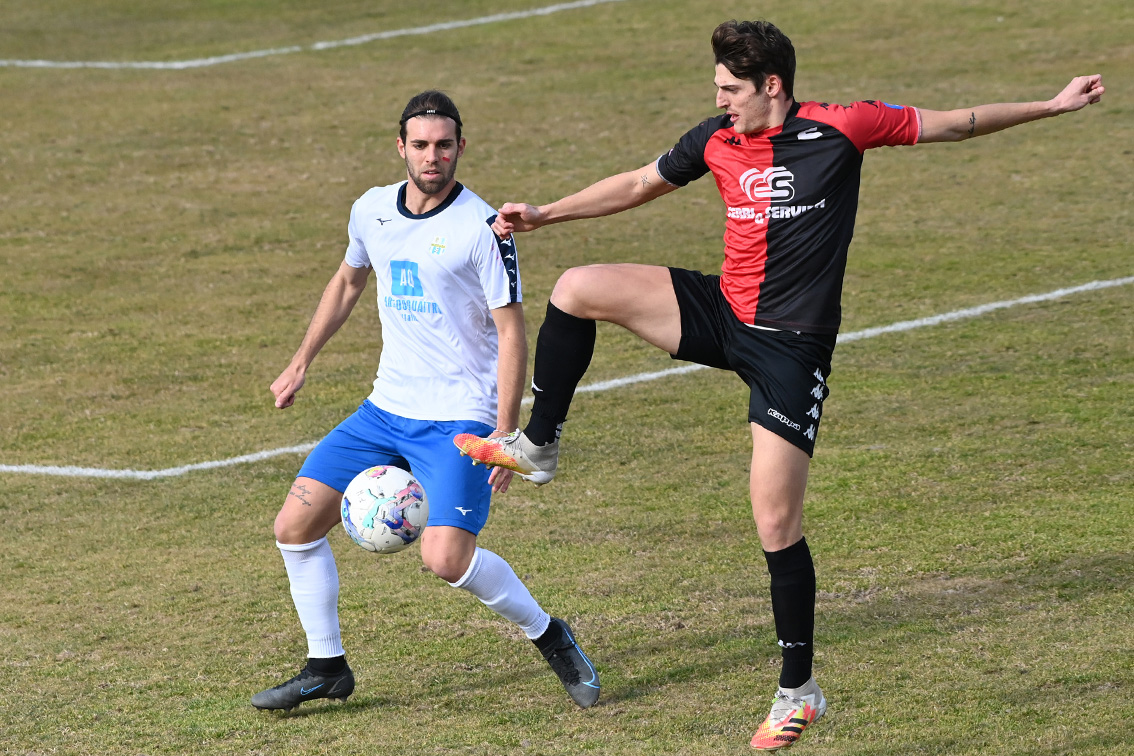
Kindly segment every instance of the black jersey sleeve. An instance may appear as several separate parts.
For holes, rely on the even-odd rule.
[[[719,116],[703,121],[680,138],[676,145],[667,153],[662,155],[657,162],[657,169],[662,179],[675,186],[684,186],[708,172],[709,168],[705,160],[705,149],[711,137],[718,131],[731,125],[727,116]]]

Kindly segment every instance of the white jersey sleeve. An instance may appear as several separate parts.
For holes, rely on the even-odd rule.
[[[358,232],[358,225],[356,221],[356,213],[359,208],[360,199],[352,205],[348,226],[348,235],[349,241],[345,256],[345,262],[350,266],[356,268],[370,268],[371,264],[366,252],[364,242]]]

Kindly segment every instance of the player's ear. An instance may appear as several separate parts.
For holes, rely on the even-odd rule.
[[[773,98],[783,91],[783,80],[776,74],[768,74],[763,85],[763,89],[766,95]]]
[[[458,148],[457,157],[460,158],[463,154],[466,144],[466,140],[462,137],[458,143]]]
[[[405,144],[400,136],[396,140],[397,149],[400,155],[403,159],[406,157]]]

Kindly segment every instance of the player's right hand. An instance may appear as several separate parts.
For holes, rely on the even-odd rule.
[[[505,203],[499,210],[492,227],[497,236],[501,238],[506,238],[514,232],[526,232],[534,230],[543,225],[543,214],[538,207],[525,203]]]
[[[275,408],[282,409],[289,407],[294,403],[295,395],[302,387],[305,381],[305,373],[290,365],[269,387],[275,398]]]

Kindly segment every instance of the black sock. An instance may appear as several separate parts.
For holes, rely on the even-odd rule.
[[[593,353],[596,337],[596,325],[594,321],[577,317],[564,312],[549,301],[545,319],[538,333],[532,384],[534,399],[532,414],[523,434],[534,444],[544,445],[557,440],[565,420],[576,388],[589,366]]]
[[[785,549],[773,552],[764,552],[771,578],[771,597],[775,624],[783,661],[779,684],[782,688],[795,688],[803,685],[812,675],[816,582],[814,564],[805,538]]]
[[[309,657],[307,661],[307,668],[314,673],[326,676],[330,676],[339,674],[345,670],[347,666],[344,655],[327,658],[321,658]]]
[[[545,656],[553,650],[567,646],[569,643],[560,625],[553,620],[542,635],[532,641]]]

